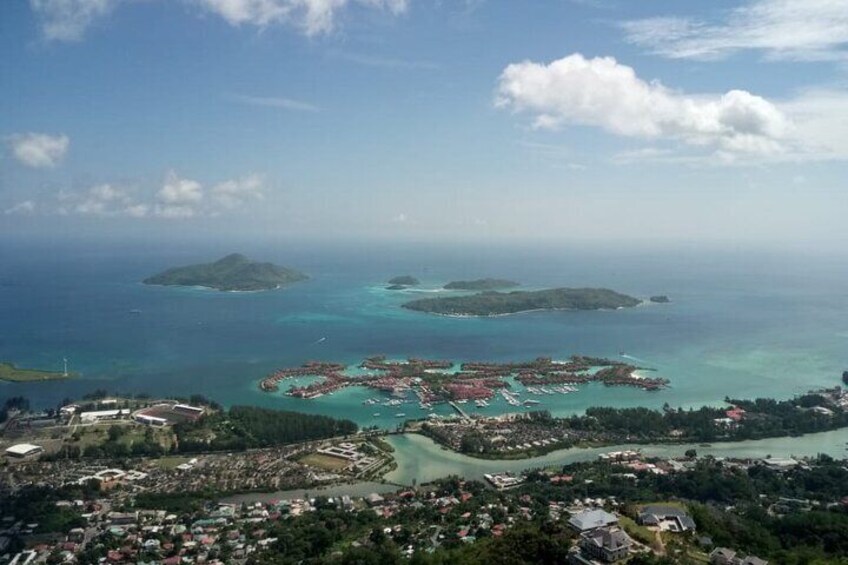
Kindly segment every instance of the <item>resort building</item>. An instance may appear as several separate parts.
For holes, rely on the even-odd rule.
[[[642,525],[659,527],[663,531],[679,532],[694,531],[696,527],[694,520],[684,511],[677,507],[662,505],[650,505],[643,508],[639,515],[639,521]]]
[[[586,556],[599,560],[605,563],[612,563],[627,558],[633,541],[624,531],[617,527],[611,527],[609,528],[599,528],[583,536],[580,542],[580,547]]]
[[[571,516],[568,521],[570,526],[576,531],[582,533],[591,531],[600,528],[612,526],[618,524],[618,517],[600,508],[592,508],[583,510]]]

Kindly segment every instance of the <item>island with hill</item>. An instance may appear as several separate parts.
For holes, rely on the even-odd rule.
[[[488,291],[466,296],[452,296],[418,299],[403,304],[404,308],[415,311],[452,316],[492,316],[544,310],[609,310],[634,307],[642,303],[639,299],[607,289],[599,288],[556,288],[536,291],[513,291],[508,293]]]
[[[0,362],[0,380],[11,382],[32,382],[56,380],[60,380],[70,378],[73,374],[60,371],[53,371],[34,369],[20,368],[11,363],[5,362]]]
[[[452,281],[446,284],[443,288],[449,290],[456,290],[479,291],[494,290],[512,288],[519,286],[519,283],[510,280],[490,278],[479,279],[466,281]]]
[[[169,286],[200,286],[225,291],[249,291],[270,290],[308,279],[307,275],[293,269],[278,266],[268,262],[259,262],[251,260],[242,254],[234,253],[213,262],[172,268],[144,280],[143,284]]]

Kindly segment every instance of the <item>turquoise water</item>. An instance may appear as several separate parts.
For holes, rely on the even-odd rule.
[[[444,449],[428,438],[417,434],[389,435],[388,440],[395,449],[394,456],[398,465],[395,470],[386,475],[385,480],[409,486],[414,482],[423,483],[451,475],[480,479],[487,473],[518,472],[534,468],[565,465],[580,462],[595,460],[599,454],[623,449],[640,449],[645,455],[663,457],[681,457],[689,449],[695,449],[699,455],[710,455],[729,458],[808,457],[825,454],[838,458],[845,457],[848,428],[834,431],[803,436],[714,444],[707,447],[697,444],[659,445],[623,445],[600,448],[574,448],[555,451],[540,457],[520,460],[487,460],[477,459]]]
[[[573,353],[617,357],[621,351],[672,381],[670,389],[653,393],[626,388],[585,387],[573,394],[535,397],[554,414],[576,413],[591,405],[697,405],[720,402],[724,397],[789,396],[813,387],[835,385],[848,365],[848,297],[845,290],[848,262],[809,254],[754,254],[683,249],[428,247],[420,245],[341,246],[261,243],[179,245],[16,242],[0,244],[0,358],[25,366],[59,369],[64,355],[81,378],[64,382],[24,384],[0,383],[0,397],[23,394],[45,407],[100,387],[115,392],[147,392],[157,395],[202,393],[227,405],[246,403],[348,417],[363,425],[397,426],[397,411],[414,418],[426,414],[413,403],[394,408],[362,405],[372,391],[354,388],[312,401],[259,392],[256,382],[273,369],[318,359],[356,364],[369,355],[505,361],[547,356],[562,359]],[[668,293],[674,303],[610,312],[542,312],[487,319],[445,318],[402,310],[399,304],[451,280],[492,276],[519,280],[527,287],[568,286],[605,286],[640,297]],[[309,272],[312,280],[278,291],[259,293],[222,293],[208,290],[149,287],[137,281],[168,266],[215,259],[234,250]],[[382,282],[395,275],[409,273],[423,280],[422,289],[401,292],[384,290]],[[508,409],[498,397],[484,414]]]

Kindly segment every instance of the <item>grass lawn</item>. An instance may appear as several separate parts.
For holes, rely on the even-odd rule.
[[[651,546],[655,545],[655,534],[646,527],[638,524],[632,519],[626,516],[622,516],[620,519],[620,524],[625,531],[632,537],[638,541],[646,545]]]
[[[349,463],[347,460],[340,458],[318,453],[313,453],[308,455],[307,455],[299,460],[300,463],[329,471],[342,471]]]
[[[4,362],[0,364],[0,380],[15,382],[31,382],[53,380],[59,380],[69,378],[71,374],[67,377],[60,371],[46,371],[40,370],[19,368],[12,364]]]

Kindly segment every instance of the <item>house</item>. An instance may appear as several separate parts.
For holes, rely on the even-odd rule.
[[[696,527],[694,520],[683,510],[676,507],[664,505],[650,505],[643,508],[639,514],[639,523],[648,526],[655,526],[664,531],[679,532],[694,531]]]
[[[736,551],[726,548],[716,548],[710,555],[710,563],[713,565],[768,565],[768,561],[763,560],[758,557],[751,555],[743,558],[736,555]]]
[[[599,508],[586,509],[571,516],[568,521],[570,526],[576,531],[581,533],[590,531],[599,528],[611,526],[618,524],[618,518],[614,515],[607,512]]]
[[[584,535],[580,542],[580,546],[586,555],[606,563],[611,563],[625,559],[628,555],[633,541],[624,531],[617,527],[608,527],[594,530]]]

